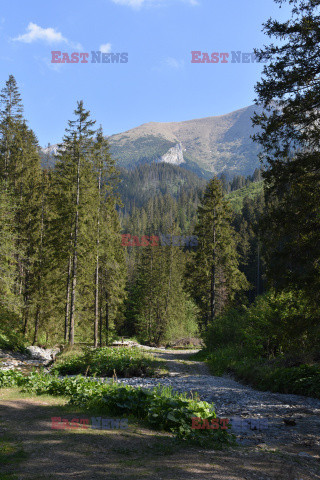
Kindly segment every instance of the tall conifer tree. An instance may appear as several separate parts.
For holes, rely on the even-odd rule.
[[[232,215],[229,207],[223,196],[221,182],[215,178],[209,182],[198,210],[198,222],[195,229],[195,233],[198,237],[198,248],[189,266],[190,285],[196,302],[200,309],[202,318],[200,323],[205,327],[214,321],[215,316],[222,311],[229,301],[233,299],[236,292],[247,286],[246,278],[238,269],[238,256],[236,246],[236,234],[231,224]]]

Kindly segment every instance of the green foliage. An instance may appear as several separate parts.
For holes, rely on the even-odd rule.
[[[54,368],[53,371],[63,375],[70,374],[81,374],[96,375],[108,377],[112,377],[115,372],[118,377],[129,377],[152,376],[154,373],[154,358],[140,349],[122,347],[112,348],[105,347],[94,350],[87,348],[83,354],[70,357],[65,361],[57,363]]]
[[[0,307],[5,307],[9,313],[15,313],[19,315],[25,333],[27,332],[30,317],[39,305],[36,293],[38,284],[39,246],[41,209],[40,202],[40,189],[41,169],[38,143],[33,131],[28,128],[22,116],[23,108],[15,79],[11,74],[0,94],[0,216],[0,238],[1,242],[0,261],[1,274],[0,289]]]
[[[249,355],[270,359],[282,355],[294,354],[298,355],[312,348],[315,349],[318,338],[316,337],[317,317],[313,317],[314,313],[308,302],[304,297],[303,292],[289,291],[278,294],[271,292],[257,298],[251,306],[242,308],[242,310],[231,309],[223,315],[217,317],[215,323],[210,325],[205,335],[205,341],[208,348],[212,351],[216,348],[224,347],[230,345],[238,345],[244,348]],[[313,322],[314,328],[310,333],[310,326]]]
[[[8,312],[8,316],[21,313],[21,296],[16,294],[15,287],[17,267],[17,261],[18,251],[16,246],[17,242],[17,234],[14,228],[15,212],[15,204],[14,197],[8,189],[4,181],[0,179],[0,310]]]
[[[184,288],[184,273],[186,260],[188,253],[181,248],[171,245],[166,246],[162,245],[154,246],[150,245],[146,247],[127,247],[129,272],[128,291],[128,299],[126,303],[125,319],[118,332],[127,335],[136,335],[141,341],[152,343],[157,345],[196,333],[196,309],[194,303]],[[167,235],[179,235],[181,232],[178,224],[182,224],[185,229],[188,223],[186,214],[180,207],[183,201],[187,205],[187,196],[182,196],[179,205],[170,195],[166,194],[150,200],[142,211],[132,213],[130,220],[130,231],[137,235],[159,235],[159,233]]]
[[[219,375],[227,371],[235,373],[237,377],[246,381],[261,389],[314,396],[319,396],[319,367],[316,363],[319,359],[319,327],[313,310],[302,292],[290,291],[279,294],[271,292],[257,298],[255,302],[249,307],[244,307],[240,310],[232,309],[217,317],[214,324],[210,325],[204,336],[208,362],[213,373]],[[310,330],[312,323],[315,327]]]
[[[26,339],[25,338],[21,333],[17,333],[11,329],[9,329],[1,327],[0,330],[0,349],[14,351],[24,352],[27,345]]]
[[[21,386],[25,384],[26,378],[23,374],[15,370],[4,371],[0,370],[0,388],[4,388],[11,387]]]
[[[119,190],[124,206],[124,211],[130,213],[136,209],[146,208],[147,203],[153,198],[159,196],[169,195],[179,203],[179,208],[187,206],[180,201],[181,196],[187,196],[191,202],[195,193],[205,187],[205,181],[201,179],[196,175],[177,166],[161,163],[153,163],[138,166],[133,170],[121,170]],[[137,234],[135,231],[131,233]]]
[[[226,431],[220,430],[215,431],[210,429],[202,430],[196,430],[191,428],[192,424],[192,417],[198,417],[210,420],[217,417],[214,411],[213,405],[196,400],[186,398],[186,395],[175,394],[169,389],[159,387],[151,391],[145,390],[141,388],[123,387],[114,385],[108,387],[107,392],[104,388],[97,396],[89,396],[80,394],[73,397],[72,404],[78,406],[90,409],[97,408],[115,414],[125,415],[129,413],[142,420],[155,429],[160,429],[172,432],[179,438],[191,441],[204,446],[213,446],[217,448],[233,443],[234,437]]]
[[[258,182],[254,182],[244,187],[231,192],[226,195],[226,199],[227,199],[231,207],[237,214],[241,213],[244,203],[244,198],[248,198],[252,200],[254,199],[263,192],[263,181]]]
[[[297,367],[286,368],[282,367],[277,367],[268,372],[265,372],[261,380],[261,387],[277,392],[300,394],[320,398],[320,365],[301,365]]]
[[[188,296],[183,290],[183,277],[184,259],[180,249],[173,246],[161,246],[153,247],[149,246],[143,249],[138,266],[136,281],[133,292],[135,296],[133,300],[136,313],[133,319],[136,325],[138,337],[143,341],[159,345],[174,339],[176,334],[182,332],[183,336],[187,333],[188,325],[192,330],[193,310]]]
[[[320,251],[319,233],[320,229],[320,185],[319,152],[320,145],[319,128],[320,113],[318,107],[320,80],[314,73],[319,71],[320,63],[318,52],[320,43],[319,2],[312,0],[289,0],[292,11],[287,20],[280,21],[269,18],[263,29],[272,42],[256,52],[259,60],[267,60],[269,65],[264,68],[262,77],[255,89],[258,95],[257,102],[264,107],[264,112],[253,117],[253,124],[260,127],[254,138],[263,147],[262,158],[266,167],[264,172],[266,199],[266,213],[264,225],[264,239],[267,249],[267,275],[273,286],[279,291],[286,289],[302,290],[316,309],[320,299],[319,265]],[[287,0],[275,0],[280,4]]]
[[[249,357],[245,350],[241,350],[235,351],[234,347],[223,347],[208,356],[207,360],[212,373],[216,375],[221,375],[226,372],[230,372],[236,375],[237,378],[246,382],[261,390],[283,393],[296,394],[320,398],[320,365],[300,365],[296,367],[285,367],[281,366],[281,359],[276,363],[267,362],[260,359]]]
[[[179,439],[187,440],[200,445],[218,449],[230,445],[234,445],[234,435],[227,430],[214,430],[210,429],[200,430],[192,429],[192,418],[197,417],[210,420],[216,417],[213,405],[195,398],[187,398],[186,395],[173,393],[171,389],[159,387],[149,390],[114,384],[103,384],[93,380],[81,377],[67,378],[62,379],[52,375],[33,373],[27,377],[15,371],[7,372],[0,371],[0,388],[12,386],[22,387],[23,391],[32,392],[39,394],[47,394],[70,397],[70,404],[88,410],[97,410],[105,413],[119,415],[131,415],[143,421],[149,426],[155,429],[160,429],[174,433]]]
[[[52,209],[54,216],[51,222],[51,264],[54,265],[52,282],[56,298],[52,313],[59,319],[58,331],[64,330],[64,339],[72,344],[76,340],[82,339],[86,341],[93,339],[95,345],[108,342],[109,330],[117,319],[124,296],[125,271],[124,254],[121,244],[120,227],[116,206],[119,201],[116,192],[118,177],[115,161],[110,156],[108,143],[100,129],[94,138],[92,127],[95,122],[90,119],[90,113],[84,109],[82,102],[78,102],[78,106],[75,112],[75,120],[69,122],[63,144],[59,150],[53,174]],[[64,317],[64,325],[60,323]]]

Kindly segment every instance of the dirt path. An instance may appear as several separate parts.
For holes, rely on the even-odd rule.
[[[210,375],[209,369],[205,363],[198,361],[190,360],[191,355],[199,351],[197,350],[167,350],[163,352],[159,351],[154,355],[161,359],[166,361],[169,371],[171,375],[187,376],[194,375]]]

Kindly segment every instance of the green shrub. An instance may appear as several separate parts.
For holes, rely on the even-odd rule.
[[[192,429],[192,418],[195,417],[210,420],[216,417],[213,405],[205,402],[188,398],[182,394],[174,394],[171,389],[159,387],[152,390],[127,386],[120,386],[116,384],[103,385],[100,390],[88,395],[87,391],[79,392],[72,397],[71,403],[81,408],[119,415],[131,414],[153,428],[173,432],[177,438],[187,440],[203,446],[209,446],[220,449],[223,445],[233,444],[236,437],[225,430],[200,430]]]
[[[0,370],[0,388],[13,387],[17,386],[21,386],[25,383],[25,378],[22,373],[12,370],[4,371]]]
[[[297,394],[320,398],[320,365],[303,365],[288,368],[279,366],[274,362],[268,362],[264,359],[245,357],[242,351],[233,350],[229,347],[217,350],[214,354],[208,355],[207,359],[211,372],[215,375],[221,375],[227,372],[233,373],[237,378],[246,382],[261,390],[269,390],[273,392]]]
[[[213,324],[209,326],[204,336],[204,340],[207,348],[211,352],[227,346],[244,351],[245,355],[249,357],[262,357],[268,359],[287,354],[298,354],[315,347],[317,341],[319,347],[319,334],[316,338],[317,313],[313,311],[302,293],[295,291],[288,291],[276,294],[272,291],[264,295],[257,297],[256,301],[249,307],[243,307],[239,310],[232,309],[217,317]]]
[[[226,372],[231,372],[238,378],[247,382],[260,389],[286,393],[292,393],[320,397],[320,376],[319,367],[316,363],[319,359],[319,344],[320,338],[319,327],[316,320],[319,314],[313,310],[300,291],[288,291],[276,294],[272,291],[258,298],[250,307],[244,307],[240,310],[231,309],[216,318],[213,324],[209,326],[204,337],[206,347],[200,356],[205,354],[211,371],[214,375],[221,375]]]

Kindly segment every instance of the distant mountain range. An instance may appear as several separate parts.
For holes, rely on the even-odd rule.
[[[224,115],[186,121],[165,123],[153,122],[147,123],[122,133],[113,135],[108,138],[112,154],[118,161],[119,166],[126,168],[133,168],[144,163],[161,162],[182,167],[192,171],[202,177],[208,178],[214,175],[224,173],[229,177],[236,175],[251,175],[255,169],[260,167],[258,158],[259,146],[252,141],[250,137],[254,132],[251,122],[251,118],[255,111],[260,112],[261,108],[253,105]],[[56,152],[57,145],[53,145],[42,150],[48,159]]]

